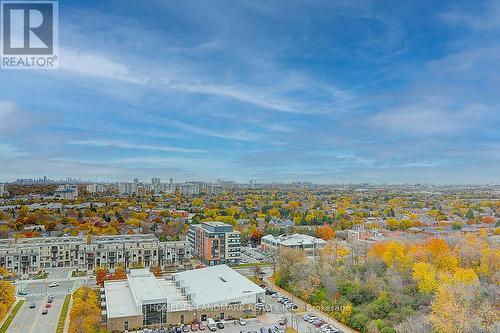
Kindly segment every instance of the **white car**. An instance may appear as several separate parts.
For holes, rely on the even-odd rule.
[[[52,282],[54,283],[49,284],[49,287],[56,287],[60,285],[56,282]]]
[[[243,326],[247,324],[246,320],[242,319],[244,318],[239,318],[238,321],[239,324]]]

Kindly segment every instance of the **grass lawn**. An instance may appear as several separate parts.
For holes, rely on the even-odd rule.
[[[286,331],[288,333],[298,333],[298,331],[293,328],[289,327],[288,327]]]
[[[5,333],[9,327],[12,321],[21,307],[25,301],[26,300],[19,300],[16,304],[13,310],[4,323],[0,328],[0,333]]]
[[[85,271],[72,271],[72,274],[71,272],[72,277],[83,277],[87,276],[87,272]]]
[[[33,276],[33,279],[45,279],[47,278],[49,273],[47,272],[43,272],[40,274],[36,274],[38,275]]]
[[[253,267],[257,266],[262,267],[266,267],[272,265],[269,263],[242,263],[244,264],[240,264],[231,266],[233,268],[238,268]]]
[[[69,306],[71,298],[71,295],[66,295],[60,315],[58,324],[57,328],[56,333],[62,333],[64,329],[65,321],[69,310]]]

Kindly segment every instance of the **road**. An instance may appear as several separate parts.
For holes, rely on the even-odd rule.
[[[7,333],[55,333],[64,300],[64,295],[56,295],[46,315],[42,315],[42,311],[47,303],[47,296],[28,296],[25,303],[22,306],[7,331]],[[35,302],[36,307],[32,309],[29,308],[30,303]]]
[[[34,281],[26,283],[25,282],[21,283],[21,282],[17,284],[17,290],[21,290],[27,292],[29,296],[46,296],[48,293],[56,295],[63,295],[69,293],[73,287],[75,280],[56,281],[60,285],[56,287],[49,287],[49,284],[53,281],[49,280],[45,281],[45,280],[38,282],[34,282]]]
[[[48,280],[67,279],[65,278],[71,277],[71,273],[72,269],[70,268],[46,268],[45,271],[49,273],[48,278]]]
[[[52,282],[48,280],[46,281],[34,281],[17,285],[17,290],[23,290],[28,293],[26,301],[22,306],[7,331],[7,333],[55,333],[57,326],[65,295],[71,292],[76,280],[58,281],[59,286],[55,287],[47,287]],[[42,311],[46,306],[48,294],[54,295],[54,300],[46,315],[42,315]],[[33,301],[37,307],[30,309],[29,306]]]

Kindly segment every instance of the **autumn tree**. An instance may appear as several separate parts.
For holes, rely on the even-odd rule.
[[[126,279],[126,275],[124,267],[122,264],[118,264],[115,268],[115,271],[111,278],[111,279],[116,280],[122,280]]]
[[[152,271],[153,273],[156,277],[160,277],[161,275],[161,270],[160,266],[156,266],[152,268]]]
[[[327,241],[328,240],[335,238],[335,233],[331,226],[327,225],[324,225],[317,228],[316,235],[317,237]]]
[[[499,315],[492,300],[488,298],[488,293],[482,293],[480,287],[476,285],[459,285],[443,284],[438,289],[434,300],[431,306],[432,308],[430,319],[439,333],[460,332],[479,332],[493,328],[495,324],[499,319]]]
[[[102,267],[97,267],[96,270],[96,283],[102,287],[104,284],[104,282],[107,278],[108,273],[106,269]]]
[[[0,281],[0,319],[3,319],[14,302],[16,298],[15,297],[15,289],[14,285],[10,282],[6,281]]]
[[[431,293],[436,289],[438,284],[437,279],[436,270],[434,266],[425,262],[421,262],[414,265],[412,269],[412,275],[416,282],[419,290],[424,293]]]
[[[97,333],[100,327],[101,317],[100,301],[97,290],[92,289],[87,286],[83,286],[78,288],[73,295],[73,305],[70,312],[70,318],[69,333]]]

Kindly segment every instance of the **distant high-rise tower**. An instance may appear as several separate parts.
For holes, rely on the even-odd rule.
[[[134,184],[138,184],[139,182],[139,178],[134,178],[133,180]]]
[[[159,185],[161,183],[161,179],[159,178],[152,178],[151,181],[152,185],[155,186]]]

